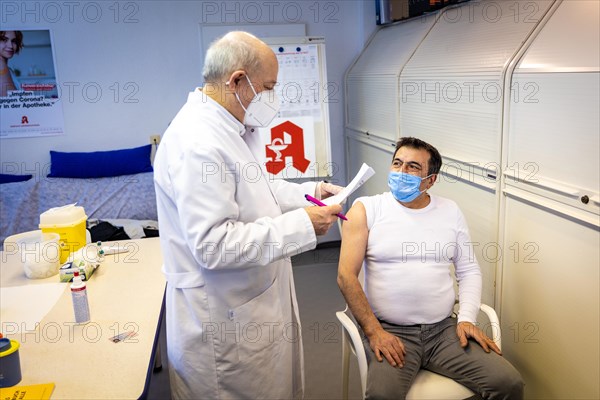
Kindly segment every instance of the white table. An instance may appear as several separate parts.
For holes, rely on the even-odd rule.
[[[91,321],[83,325],[74,325],[74,315],[69,283],[65,283],[65,289],[58,301],[42,320],[37,330],[5,335],[20,342],[20,354],[22,379],[18,386],[54,382],[56,386],[51,399],[136,399],[146,394],[147,384],[153,369],[154,355],[157,347],[166,280],[161,272],[162,256],[158,238],[118,241],[131,250],[127,253],[108,255],[87,284]],[[18,255],[3,254],[0,261],[0,289],[11,286],[34,285],[50,282],[58,282],[58,275],[40,280],[29,279],[25,276]],[[108,339],[114,334],[135,329],[138,336],[116,344]],[[36,303],[32,298],[31,307],[35,307]]]

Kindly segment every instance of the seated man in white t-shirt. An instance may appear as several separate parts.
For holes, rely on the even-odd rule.
[[[338,274],[338,284],[352,312],[363,331],[368,363],[368,373],[366,397],[370,399],[404,399],[420,367],[453,378],[485,399],[523,399],[523,381],[517,370],[506,360],[492,340],[475,324],[481,300],[481,270],[474,255],[465,218],[455,202],[426,193],[436,181],[442,162],[439,152],[432,146],[416,138],[406,137],[398,141],[388,179],[390,192],[357,199],[347,215],[348,221],[343,223],[342,242]],[[458,287],[459,310],[457,317],[453,316],[455,293],[450,267],[454,264]],[[357,278],[364,262],[365,268],[364,290]]]

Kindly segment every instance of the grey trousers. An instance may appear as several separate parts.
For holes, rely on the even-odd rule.
[[[419,369],[425,369],[451,378],[467,387],[484,399],[494,399],[519,400],[523,399],[524,385],[520,374],[507,360],[494,352],[486,353],[476,341],[470,339],[467,348],[461,348],[456,332],[456,318],[449,317],[435,324],[405,326],[395,325],[380,321],[384,329],[400,338],[405,346],[405,363],[402,368],[392,367],[385,359],[381,362],[377,361],[367,338],[362,335],[368,363],[368,373],[366,395],[366,399],[404,399]]]

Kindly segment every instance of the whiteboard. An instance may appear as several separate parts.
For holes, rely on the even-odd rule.
[[[281,101],[281,108],[278,116],[270,126],[260,130],[263,142],[266,147],[265,156],[267,171],[276,178],[294,179],[299,178],[312,178],[332,176],[335,171],[331,159],[329,108],[330,96],[326,72],[325,41],[323,37],[280,37],[278,38],[262,38],[273,50],[279,62],[278,84],[275,89]],[[277,152],[283,146],[295,147],[293,152],[286,148],[283,155]],[[304,152],[304,156],[300,156],[301,164],[296,159],[294,152]],[[299,149],[297,140],[302,140],[301,149]],[[281,128],[281,124],[288,123],[287,128]],[[282,169],[283,161],[285,165]]]

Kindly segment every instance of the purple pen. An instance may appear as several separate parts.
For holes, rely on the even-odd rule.
[[[318,206],[327,206],[326,204],[315,198],[307,194],[305,194],[305,196],[306,200]],[[343,220],[346,220],[347,222],[347,218],[341,213],[337,214],[336,215]]]

